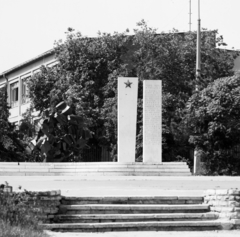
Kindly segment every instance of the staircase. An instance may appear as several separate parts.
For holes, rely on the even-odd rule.
[[[141,163],[125,163],[109,162],[105,162],[67,163],[39,163],[19,162],[21,163],[13,162],[0,162],[0,176],[91,176],[95,175],[106,176],[190,176],[191,174],[189,168],[185,162],[166,162],[157,164]]]
[[[51,224],[43,224],[44,228],[54,231],[71,232],[98,232],[121,231],[154,231],[207,230],[215,230],[222,229],[221,224],[216,213],[211,213],[208,205],[203,205],[203,197],[196,197],[156,196],[152,197],[148,196],[132,196],[130,197],[63,197],[59,212],[55,216]]]

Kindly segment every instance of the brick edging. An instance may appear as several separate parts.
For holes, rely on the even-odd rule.
[[[240,190],[236,189],[225,189],[221,190],[215,189],[209,189],[204,192],[204,203],[210,205],[210,210],[218,214],[219,218],[222,222],[222,227],[225,229],[230,229],[234,228],[236,229],[240,229]]]

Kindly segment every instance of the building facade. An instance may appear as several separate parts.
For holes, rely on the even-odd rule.
[[[25,81],[35,73],[39,71],[41,66],[52,67],[58,63],[54,56],[54,50],[50,50],[34,58],[23,63],[4,72],[0,74],[0,88],[7,84],[8,96],[8,102],[10,106],[10,114],[9,121],[18,125],[22,118],[22,114],[26,112],[27,108],[31,105],[28,96],[28,89]]]

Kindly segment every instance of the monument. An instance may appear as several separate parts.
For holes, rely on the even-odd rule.
[[[137,113],[137,102],[138,82],[138,78],[134,77],[119,77],[118,80],[118,162],[124,163],[125,162],[135,162],[136,133]]]
[[[143,83],[143,163],[162,163],[162,82],[159,80],[144,80]],[[137,100],[138,82],[138,78],[119,77],[118,80],[118,162],[135,162],[136,131],[137,115]]]
[[[148,163],[162,163],[162,84],[161,80],[144,80],[143,83],[143,162]]]

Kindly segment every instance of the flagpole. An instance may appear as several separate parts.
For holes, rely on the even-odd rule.
[[[199,89],[200,80],[201,76],[201,28],[200,11],[200,0],[198,0],[198,20],[197,35],[197,39],[196,56],[196,91],[200,90]]]

